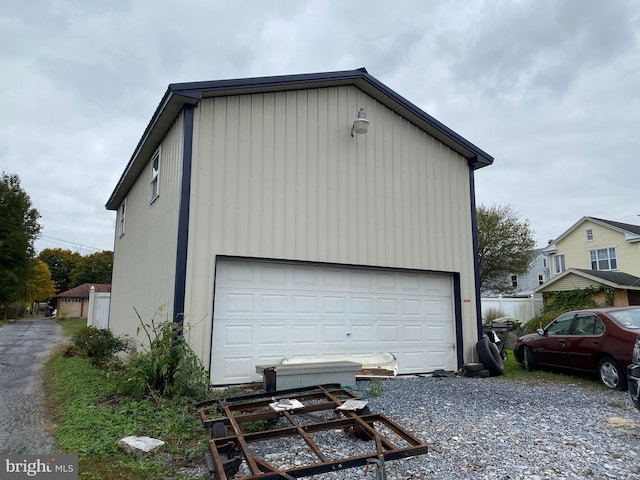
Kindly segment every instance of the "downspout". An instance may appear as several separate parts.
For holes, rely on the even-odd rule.
[[[181,181],[180,203],[178,217],[178,227],[176,261],[174,292],[174,300],[173,321],[182,326],[184,319],[184,314],[186,283],[189,217],[190,207],[190,196],[192,161],[194,115],[195,105],[185,104],[183,108],[184,121],[183,122],[183,153],[182,151],[183,167]]]

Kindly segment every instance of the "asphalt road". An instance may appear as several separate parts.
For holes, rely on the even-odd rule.
[[[11,454],[45,454],[52,453],[54,439],[48,432],[49,422],[43,406],[44,396],[43,386],[45,381],[43,370],[44,364],[55,345],[65,341],[60,327],[54,320],[44,317],[33,317],[12,322],[0,328],[0,453]]]

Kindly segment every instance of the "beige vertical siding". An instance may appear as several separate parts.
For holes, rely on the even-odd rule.
[[[173,306],[176,254],[177,229],[180,187],[180,178],[182,170],[182,117],[181,115],[168,132],[161,145],[159,180],[159,195],[153,203],[149,204],[151,166],[149,162],[127,196],[125,233],[121,238],[116,231],[116,242],[114,254],[113,277],[119,279],[112,286],[109,327],[117,334],[136,330],[130,326],[139,324],[134,308],[135,307],[145,321],[149,321],[160,307],[164,310],[156,318],[171,319]]]
[[[210,98],[201,101],[195,113],[188,270],[187,277],[186,319],[192,327],[190,342],[202,359],[209,358],[215,255],[229,255],[454,272],[460,272],[463,303],[464,335],[469,344],[464,355],[471,359],[476,338],[475,300],[468,163],[465,159],[355,87],[335,87],[322,89]],[[367,135],[350,136],[351,126],[359,107],[364,107],[371,124]]]
[[[636,276],[640,276],[640,245],[636,243],[630,243],[625,241],[623,233],[586,220],[557,244],[557,254],[565,254],[566,268],[591,269],[589,251],[597,248],[616,247],[618,264],[618,270]],[[586,241],[584,231],[589,228],[593,229],[594,241]],[[552,264],[552,270],[555,275],[554,265]]]

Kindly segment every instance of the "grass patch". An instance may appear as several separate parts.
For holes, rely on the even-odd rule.
[[[207,448],[208,434],[195,414],[193,404],[185,398],[171,400],[146,398],[138,400],[116,394],[116,380],[84,358],[76,357],[62,357],[61,350],[50,358],[46,366],[46,375],[50,380],[48,388],[49,409],[57,424],[55,434],[58,452],[79,455],[79,478],[84,479],[124,478],[134,480],[191,478],[179,473],[180,468],[200,467],[204,465],[203,455]],[[167,442],[164,451],[141,459],[128,453],[115,444],[117,440],[128,435],[147,435]],[[72,329],[74,319],[67,324]]]
[[[66,336],[72,337],[73,336],[85,327],[87,326],[87,318],[58,318],[57,323],[62,327],[63,333]]]
[[[504,373],[500,378],[508,380],[516,380],[532,382],[565,383],[571,383],[587,387],[602,389],[609,389],[596,379],[594,375],[575,373],[577,374],[567,374],[559,371],[545,370],[528,371],[516,360],[512,350],[508,350],[508,359],[504,363],[505,368]]]

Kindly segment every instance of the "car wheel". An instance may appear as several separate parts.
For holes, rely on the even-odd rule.
[[[534,357],[533,353],[530,347],[524,345],[523,349],[524,365],[527,371],[535,371],[537,367],[536,361]]]
[[[504,364],[498,348],[495,344],[491,342],[489,338],[485,336],[477,343],[476,347],[479,359],[493,375],[502,375],[504,372]]]
[[[600,379],[605,386],[617,390],[625,390],[627,386],[626,377],[624,372],[613,358],[609,357],[605,357],[599,361],[597,369]]]

